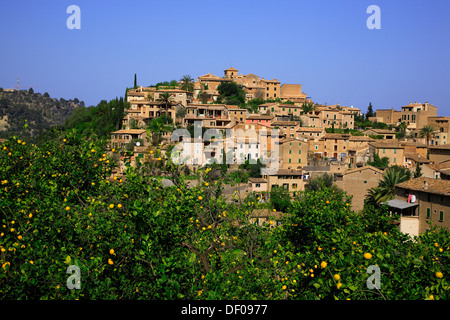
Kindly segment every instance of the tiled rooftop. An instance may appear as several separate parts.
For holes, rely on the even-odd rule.
[[[450,196],[450,180],[433,179],[429,178],[422,177],[414,179],[395,185],[397,187],[410,190],[419,191],[430,193],[443,195]]]

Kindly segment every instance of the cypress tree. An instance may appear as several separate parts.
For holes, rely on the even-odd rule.
[[[368,119],[370,117],[374,117],[375,115],[374,110],[373,112],[373,108],[370,102],[368,108],[366,115],[366,119]]]

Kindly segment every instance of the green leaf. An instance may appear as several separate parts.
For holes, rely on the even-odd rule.
[[[318,283],[314,283],[313,286],[317,289],[319,289],[321,285]]]

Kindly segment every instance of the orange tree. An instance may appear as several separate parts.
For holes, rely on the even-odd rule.
[[[362,215],[352,212],[349,205],[350,200],[344,193],[325,189],[318,192],[304,192],[301,200],[293,203],[293,208],[279,233],[280,241],[280,252],[272,256],[284,267],[279,270],[284,281],[280,285],[286,290],[287,298],[295,299],[448,299],[450,286],[448,281],[450,250],[449,252],[450,239],[448,230],[432,228],[418,238],[412,239],[402,233],[390,222],[396,217],[389,217],[386,208],[378,209],[367,207]],[[370,276],[374,275],[369,266],[379,267],[380,274],[379,283],[375,288],[367,285],[368,280],[372,283],[376,283]]]
[[[293,202],[279,228],[269,221],[261,225],[253,222],[251,214],[258,205],[253,195],[236,204],[227,202],[222,196],[222,182],[205,168],[201,184],[189,188],[182,176],[176,178],[174,186],[164,187],[159,178],[149,176],[136,168],[128,168],[124,178],[111,178],[111,170],[116,165],[109,153],[105,151],[105,140],[93,141],[68,131],[63,136],[38,147],[26,144],[18,138],[12,138],[0,146],[0,299],[294,299],[448,299],[449,234],[447,230],[431,229],[418,239],[409,239],[392,225],[384,210],[368,208],[362,216],[351,211],[348,197],[343,193],[327,189],[304,192]],[[377,265],[381,272],[381,289],[367,288],[367,267]],[[81,273],[80,289],[70,289],[66,286],[69,275],[65,272],[70,265],[79,266]]]
[[[252,279],[247,278],[242,286],[232,286],[227,281],[234,283],[240,279],[239,270],[263,257],[262,245],[269,232],[269,228],[259,228],[249,222],[249,213],[255,205],[250,202],[239,207],[226,203],[221,197],[221,183],[210,181],[189,189],[182,179],[176,186],[164,188],[159,179],[146,176],[134,168],[128,168],[125,179],[111,177],[111,170],[115,163],[105,150],[105,141],[92,141],[72,132],[55,141],[51,141],[40,147],[23,144],[19,138],[12,138],[3,145],[0,155],[1,190],[0,223],[0,298],[5,299],[69,299],[78,298],[101,299],[157,299],[259,297],[259,289],[248,289],[245,283],[255,285]],[[69,290],[65,284],[69,276],[65,271],[69,265],[79,266],[81,273],[80,289]]]

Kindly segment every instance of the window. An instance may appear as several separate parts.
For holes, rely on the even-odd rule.
[[[301,163],[301,158],[299,158],[298,161],[298,163]]]
[[[428,208],[426,210],[426,218],[429,219],[431,215],[431,210],[432,209]]]
[[[315,150],[318,150],[318,145],[315,145]]]
[[[385,149],[383,147],[383,153],[385,153]]]
[[[299,150],[299,154],[301,154],[301,150]]]
[[[258,189],[260,186],[260,184],[258,183],[255,185]]]
[[[394,163],[396,163],[396,158],[392,159],[394,160]]]
[[[395,148],[394,150],[394,154],[396,154],[397,153],[397,149]]]
[[[443,221],[444,214],[443,211],[440,211],[439,216],[439,221]]]
[[[291,154],[291,151],[293,150],[289,150],[289,154]]]
[[[289,163],[291,163],[291,159],[289,159]]]

